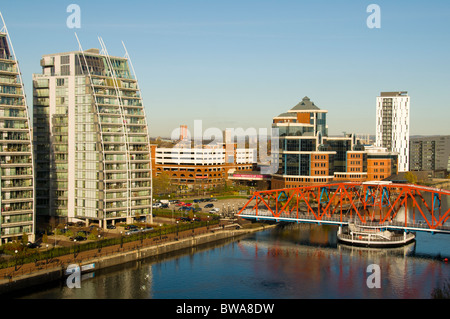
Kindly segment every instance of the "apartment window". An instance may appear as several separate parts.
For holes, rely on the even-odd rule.
[[[68,55],[64,56],[61,56],[61,64],[70,64],[70,56]]]
[[[70,65],[61,65],[61,75],[65,76],[66,75],[70,75]]]
[[[57,82],[57,86],[64,86],[65,82],[65,79],[63,78],[59,78],[55,81]]]

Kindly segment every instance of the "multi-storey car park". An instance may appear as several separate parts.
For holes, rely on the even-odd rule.
[[[0,222],[1,240],[0,244],[12,241],[25,234],[30,241],[34,239],[35,218],[34,209],[34,175],[30,120],[20,69],[3,17],[0,12],[2,27],[0,31],[0,183],[1,203]]]
[[[132,65],[127,52],[125,57],[114,57],[109,55],[101,38],[102,51],[95,49],[83,50],[80,45],[80,51],[44,55],[41,60],[42,74],[33,74],[34,110],[34,129],[37,175],[36,182],[38,189],[36,196],[36,208],[38,216],[52,216],[72,221],[80,220],[97,223],[103,228],[120,220],[130,222],[136,219],[146,218],[151,223],[151,210],[152,198],[151,185],[151,159],[148,127],[140,90]]]

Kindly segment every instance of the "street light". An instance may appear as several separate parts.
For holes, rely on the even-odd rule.
[[[158,225],[160,226],[160,240],[162,240],[162,224]]]
[[[15,271],[17,271],[17,268],[18,258],[17,255],[18,257],[17,253],[18,255],[18,250],[15,250]]]
[[[47,243],[46,245],[46,264],[48,264],[48,249],[49,245]]]
[[[120,231],[121,237],[121,243],[120,248],[123,248],[123,231]]]

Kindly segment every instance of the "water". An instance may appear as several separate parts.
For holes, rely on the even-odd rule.
[[[93,299],[292,299],[321,299],[325,298],[354,299],[370,299],[374,298],[395,299],[429,299],[433,289],[442,285],[445,280],[450,279],[450,265],[442,260],[446,257],[450,257],[449,235],[433,235],[425,233],[417,233],[417,242],[406,247],[396,249],[382,250],[347,247],[336,243],[336,227],[307,225],[289,225],[252,234],[235,241],[230,241],[198,248],[159,258],[146,260],[96,272],[94,278],[83,280],[79,289],[71,289],[63,282],[22,295],[21,298],[39,298],[62,299],[80,298]],[[367,267],[372,264],[380,265],[381,288],[370,289],[367,285],[367,279],[371,273],[367,273]]]

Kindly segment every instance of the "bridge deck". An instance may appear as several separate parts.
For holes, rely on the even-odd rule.
[[[239,215],[239,217],[246,219],[266,220],[271,221],[282,222],[305,223],[309,223],[323,225],[332,225],[345,226],[352,222],[355,222],[355,218],[348,216],[330,216],[323,216],[322,220],[317,220],[315,216],[311,214],[304,214],[304,213],[294,214],[281,213],[278,217],[273,216],[272,212],[268,210],[258,209],[257,215],[255,210],[249,209],[244,209]],[[443,226],[438,226],[431,230],[426,221],[417,221],[413,223],[407,223],[406,227],[404,222],[400,222],[392,221],[381,224],[378,222],[368,222],[364,223],[364,226],[380,227],[391,230],[398,230],[411,231],[415,232],[420,231],[434,233],[443,233],[450,234],[450,225],[446,224]]]

